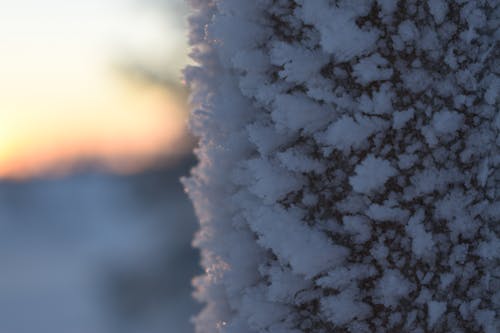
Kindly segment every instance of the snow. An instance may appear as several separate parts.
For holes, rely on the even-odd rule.
[[[349,181],[354,190],[359,193],[363,193],[367,194],[376,190],[381,190],[388,179],[396,175],[397,171],[391,165],[389,161],[374,156],[374,155],[370,155],[355,167],[355,175],[350,177]]]

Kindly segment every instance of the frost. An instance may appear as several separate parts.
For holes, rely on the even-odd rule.
[[[284,67],[280,74],[283,79],[288,82],[306,82],[318,73],[323,66],[329,61],[329,57],[321,51],[312,51],[307,49],[299,48],[295,45],[287,44],[282,42],[278,42],[273,47],[270,54],[271,63],[275,65],[282,66]]]
[[[489,105],[495,105],[495,104],[498,100],[499,95],[500,91],[500,79],[497,77],[495,77],[492,82],[488,87],[484,95],[484,97],[486,101]]]
[[[414,69],[402,75],[402,78],[404,82],[406,87],[413,93],[420,93],[426,90],[432,82],[432,79],[426,71],[421,69]]]
[[[339,290],[348,288],[351,285],[359,278],[367,278],[373,276],[377,274],[376,270],[372,266],[366,265],[354,265],[347,267],[341,267],[333,270],[329,272],[327,276],[320,278],[315,283],[320,286],[327,287]]]
[[[454,111],[442,110],[444,111],[439,112],[435,114],[432,120],[432,125],[434,129],[438,135],[453,133],[460,129],[463,123],[463,115],[460,114]]]
[[[391,207],[386,206],[377,204],[372,204],[367,211],[367,215],[371,218],[377,221],[392,221],[401,223],[405,223],[408,219],[409,215],[409,212],[403,209]]]
[[[287,306],[270,302],[265,299],[265,295],[263,291],[257,288],[255,288],[244,295],[242,300],[241,307],[242,311],[252,314],[247,318],[251,329],[257,330],[261,330],[276,323],[278,323],[284,319],[289,311]]]
[[[478,255],[486,259],[500,259],[500,240],[496,237],[492,237],[492,239],[484,242],[479,245],[477,252]]]
[[[447,274],[442,274],[440,278],[440,288],[445,289],[452,283],[455,278],[454,274],[450,273],[445,273]]]
[[[443,23],[443,22],[448,11],[448,5],[445,0],[427,0],[427,3],[429,7],[430,11],[433,16],[436,23],[439,24]]]
[[[423,223],[424,215],[422,211],[420,211],[410,219],[406,227],[406,231],[412,239],[412,250],[414,254],[418,257],[422,257],[428,254],[430,254],[433,248],[434,244],[431,233],[426,232]]]
[[[398,166],[401,169],[406,169],[410,168],[417,162],[418,158],[416,155],[408,154],[404,154],[400,155],[398,159],[399,159]]]
[[[409,110],[397,112],[393,113],[393,128],[395,129],[399,129],[403,128],[408,121],[414,117],[414,111],[413,109],[409,109]]]
[[[392,100],[394,97],[394,92],[392,91],[392,87],[390,83],[383,83],[378,90],[373,92],[371,98],[366,95],[362,95],[359,100],[359,108],[364,112],[370,114],[378,114],[376,115],[386,114],[390,113],[394,111],[392,107]]]
[[[272,203],[278,198],[299,186],[300,182],[294,178],[282,168],[272,161],[255,159],[247,161],[248,168],[255,177],[255,181],[250,187],[250,191],[261,198],[267,203]]]
[[[384,114],[389,113],[393,111],[392,104],[392,99],[394,96],[394,92],[393,92],[389,83],[385,83],[381,85],[379,90],[373,93],[373,113],[378,114]]]
[[[362,216],[345,216],[343,219],[344,226],[346,230],[350,233],[355,235],[354,238],[355,242],[360,243],[365,242],[371,238],[371,228],[369,222],[369,220]]]
[[[298,172],[313,172],[320,173],[324,171],[325,167],[320,161],[312,159],[306,156],[303,152],[294,149],[290,149],[284,152],[280,152],[277,154],[278,158],[285,167],[287,169],[291,171]]]
[[[406,279],[402,276],[400,272],[395,270],[386,270],[383,277],[379,280],[376,291],[376,297],[378,301],[382,304],[387,307],[395,307],[398,303],[401,298],[407,297],[409,293],[413,290],[412,284]]]
[[[273,127],[255,123],[248,125],[247,129],[250,141],[255,144],[257,148],[262,155],[267,155],[269,154],[288,141],[291,137],[280,133],[277,133]]]
[[[378,129],[375,123],[367,119],[360,117],[356,120],[348,116],[344,116],[332,124],[326,131],[324,141],[339,150],[346,152],[348,152],[352,149],[358,148]]]
[[[484,187],[486,184],[489,174],[489,160],[490,159],[486,158],[481,163],[478,168],[478,173],[477,178],[480,185]]]
[[[321,302],[321,308],[329,320],[336,325],[343,325],[349,322],[355,318],[361,320],[371,315],[371,310],[369,306],[357,300],[356,301],[357,291],[350,289],[348,289],[334,296],[325,297]]]
[[[297,131],[303,129],[312,132],[322,125],[324,118],[327,117],[326,111],[323,110],[321,106],[307,98],[306,96],[298,95],[283,94],[276,97],[272,117],[276,125],[277,131],[284,131],[288,130]]]
[[[403,41],[408,42],[417,39],[419,32],[414,22],[410,20],[405,20],[398,26],[398,30],[399,34]]]
[[[371,56],[363,59],[353,66],[353,72],[357,79],[360,84],[365,85],[375,81],[381,81],[390,79],[393,73],[393,69],[388,66],[389,62],[378,54],[375,54]]]
[[[297,212],[287,212],[282,209],[273,209],[263,207],[257,211],[255,216],[251,216],[252,220],[251,225],[252,229],[259,235],[259,243],[265,247],[271,249],[284,261],[289,263],[294,271],[309,278],[323,271],[329,267],[342,264],[349,252],[347,248],[338,245],[332,244],[324,234],[300,223],[300,218]]]
[[[277,265],[275,265],[266,272],[270,277],[271,282],[268,288],[268,296],[270,300],[285,303],[293,303],[296,295],[299,291],[309,288],[311,283],[300,276],[295,274],[290,270]]]
[[[378,3],[381,8],[382,12],[386,15],[391,15],[396,9],[398,0],[377,0]]]
[[[380,190],[384,185],[388,179],[397,174],[397,171],[391,165],[389,161],[375,157],[374,155],[370,155],[364,159],[362,163],[356,166],[355,171],[356,174],[349,179],[350,184],[356,192],[363,193],[369,193],[377,189]]]
[[[415,185],[415,195],[421,195],[433,192],[434,191],[444,191],[444,189],[458,177],[459,173],[458,171],[452,169],[448,170],[432,168],[427,169],[417,173],[411,178],[411,182]]]
[[[302,15],[305,22],[316,26],[321,36],[321,43],[322,47],[325,51],[334,55],[337,61],[341,62],[349,60],[356,56],[360,56],[368,53],[374,47],[379,34],[377,30],[365,31],[358,28],[355,21],[357,14],[353,8],[348,6],[343,6],[346,8],[332,7],[328,6],[324,0],[318,1],[303,1]]]
[[[435,327],[434,326],[438,320],[444,313],[447,305],[446,302],[429,301],[428,304],[428,310],[429,320],[428,322],[429,328]]]
[[[497,311],[500,302],[498,268],[500,203],[498,199],[500,155],[498,100],[498,11],[494,0],[420,1],[372,0],[207,0],[190,0],[195,9],[190,20],[193,58],[197,63],[184,72],[191,93],[191,128],[200,141],[196,153],[201,162],[184,182],[198,214],[201,228],[193,243],[201,249],[206,274],[196,280],[197,298],[206,303],[205,310],[195,318],[197,333],[234,333],[367,332],[377,331],[404,332],[496,332],[500,321]]]
[[[499,322],[498,324],[497,316],[495,312],[490,310],[480,310],[475,313],[475,319],[478,324],[483,328],[485,333],[493,333],[498,332]]]

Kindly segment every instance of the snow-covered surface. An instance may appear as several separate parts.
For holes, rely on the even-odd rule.
[[[500,171],[498,90],[500,1],[494,0],[310,0],[190,0],[195,12],[190,18],[192,55],[199,65],[186,68],[186,80],[192,89],[192,130],[201,139],[197,153],[200,163],[185,182],[201,224],[194,244],[201,249],[206,274],[196,279],[196,297],[207,304],[195,320],[198,333],[311,332],[500,332],[500,269],[498,262],[500,207]]]
[[[17,333],[95,333],[128,332],[132,333],[191,332],[189,318],[197,309],[190,296],[190,278],[197,270],[197,255],[189,247],[195,224],[193,211],[178,180],[182,173],[174,170],[166,172],[152,172],[141,175],[123,177],[94,173],[77,175],[61,179],[32,180],[20,183],[0,182],[0,332]]]

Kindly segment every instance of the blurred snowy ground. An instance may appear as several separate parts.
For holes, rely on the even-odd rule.
[[[191,298],[191,278],[198,273],[198,257],[190,242],[197,225],[193,211],[178,178],[188,173],[192,160],[172,168],[158,169],[131,176],[120,176],[94,172],[86,172],[60,179],[40,179],[21,182],[0,182],[0,333],[100,333],[119,332],[123,333],[192,332],[189,317],[197,312],[197,306]]]

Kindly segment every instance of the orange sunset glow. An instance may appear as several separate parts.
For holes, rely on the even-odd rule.
[[[184,95],[157,84],[135,80],[118,71],[115,65],[123,56],[142,63],[177,80],[186,61],[183,30],[175,19],[151,9],[140,8],[136,1],[128,0],[47,1],[29,0],[10,1],[0,0],[0,138],[0,178],[22,178],[53,172],[65,172],[75,164],[88,161],[97,161],[100,165],[117,172],[130,172],[138,170],[159,158],[180,153],[188,149],[189,141],[186,137],[186,117]]]

